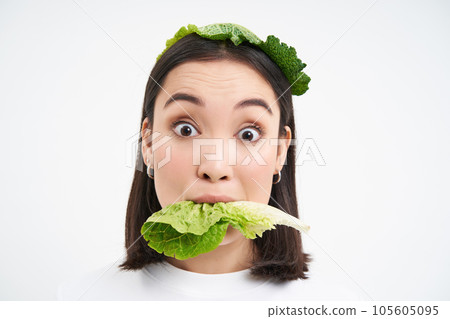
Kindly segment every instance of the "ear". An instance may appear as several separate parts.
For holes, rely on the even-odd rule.
[[[147,117],[146,117],[142,124],[141,133],[142,140],[141,147],[141,151],[143,158],[144,163],[148,166],[153,162],[153,155],[151,145],[152,139],[151,141],[151,136],[152,132],[151,125],[149,122],[149,118]]]
[[[291,139],[291,131],[289,126],[285,126],[286,135],[283,138],[283,136],[279,139],[279,143],[277,152],[276,169],[277,170],[274,174],[282,170],[285,161],[287,156],[287,152],[290,145]]]

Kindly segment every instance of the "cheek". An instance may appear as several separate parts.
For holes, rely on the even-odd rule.
[[[252,155],[248,150],[242,152],[241,159],[245,161],[246,156],[249,156],[251,160],[248,165],[240,165],[236,166],[237,172],[239,175],[239,179],[243,185],[243,187],[246,191],[248,200],[263,203],[268,203],[272,187],[273,175],[275,171],[277,147],[269,144],[268,140],[264,145],[256,151],[253,152],[257,155]]]
[[[185,150],[177,145],[167,143],[154,151],[155,188],[158,199],[162,207],[164,207],[175,202],[191,183],[195,180],[194,171],[194,167],[192,164],[191,156],[186,155],[187,150]]]

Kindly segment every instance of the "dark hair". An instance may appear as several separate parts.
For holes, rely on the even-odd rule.
[[[266,79],[273,89],[277,97],[280,110],[279,137],[285,136],[284,125],[290,126],[292,140],[296,139],[292,97],[289,82],[278,66],[259,48],[245,41],[236,47],[230,40],[210,40],[193,33],[179,40],[168,49],[157,62],[153,68],[146,87],[140,129],[147,116],[153,128],[154,104],[160,89],[158,83],[162,86],[169,71],[180,64],[190,61],[206,61],[227,60],[245,63],[254,69]],[[311,260],[310,255],[303,252],[302,242],[300,234],[296,229],[277,224],[276,229],[265,231],[262,236],[253,240],[253,246],[254,258],[250,273],[260,278],[273,278],[279,281],[283,281],[308,278],[305,274],[308,270],[308,264]],[[127,251],[127,258],[119,267],[123,270],[138,270],[148,264],[162,262],[165,257],[148,246],[140,232],[142,226],[149,216],[162,209],[156,195],[154,181],[147,176],[146,169],[139,169],[145,166],[140,146],[137,155],[136,168],[128,202],[125,229],[125,247]],[[285,211],[293,216],[298,217],[295,180],[295,157],[296,151],[295,144],[291,144],[288,150],[281,181],[273,186],[271,192],[271,197],[268,204]],[[139,147],[142,142],[142,136],[140,136]]]

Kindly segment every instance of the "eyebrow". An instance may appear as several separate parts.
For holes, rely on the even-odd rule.
[[[188,101],[198,106],[203,107],[206,105],[201,98],[185,93],[176,93],[169,98],[164,105],[164,109],[173,102],[180,100]],[[258,98],[252,98],[248,99],[244,99],[235,105],[234,109],[250,106],[261,106],[265,108],[265,109],[269,111],[270,115],[273,115],[273,113],[267,102],[265,100]]]

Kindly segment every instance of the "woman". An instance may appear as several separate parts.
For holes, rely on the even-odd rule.
[[[142,115],[140,123],[142,142],[138,160],[138,167],[146,166],[147,173],[136,169],[128,204],[125,231],[127,255],[118,268],[93,273],[71,287],[83,295],[78,299],[185,300],[256,300],[279,299],[316,299],[321,297],[319,288],[307,283],[309,255],[304,253],[300,234],[297,230],[284,226],[265,232],[261,238],[247,239],[236,229],[229,227],[221,244],[214,250],[183,261],[160,254],[148,246],[141,234],[141,227],[151,214],[173,203],[186,200],[211,203],[243,200],[269,204],[298,218],[295,182],[295,145],[290,142],[296,138],[292,99],[293,92],[299,95],[306,91],[309,78],[300,71],[305,65],[294,55],[290,63],[299,63],[300,67],[292,74],[281,63],[278,56],[269,57],[271,49],[245,28],[230,24],[217,24],[201,28],[189,25],[188,29],[182,28],[167,44],[168,48],[158,58],[147,84]],[[294,86],[293,75],[301,79]],[[340,299],[339,294],[333,294],[330,299]],[[78,298],[75,292],[66,298]],[[61,295],[66,294],[61,287]]]

